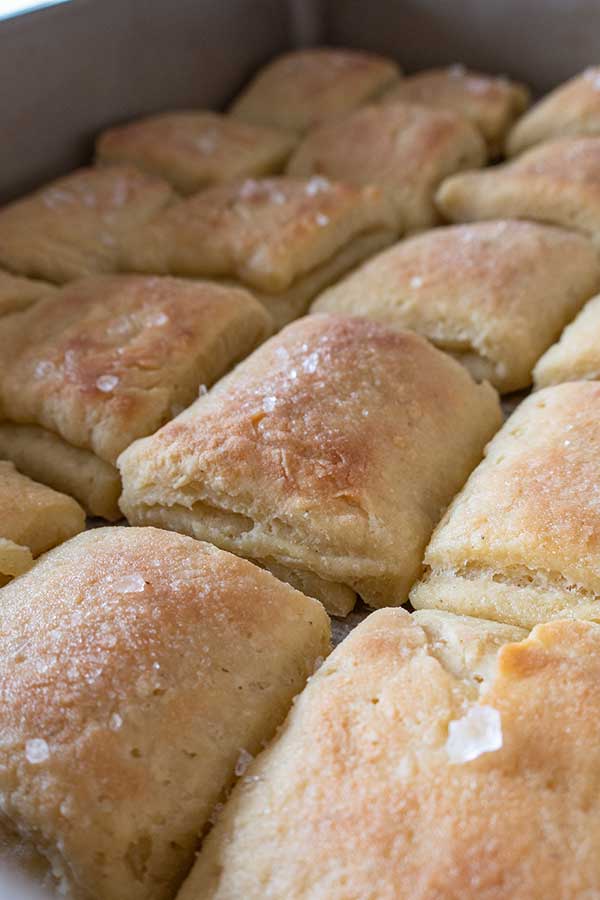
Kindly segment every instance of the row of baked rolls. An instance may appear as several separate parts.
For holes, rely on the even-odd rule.
[[[0,640],[0,681],[2,685],[0,761],[0,855],[3,868],[11,863],[50,889],[53,896],[82,900],[171,900],[193,862],[199,839],[234,779],[277,730],[295,696],[329,649],[329,620],[321,605],[246,561],[190,538],[158,530],[113,527],[85,532],[46,554],[30,571],[2,589]]]
[[[536,627],[530,635],[520,629],[450,615],[386,610],[372,614],[329,657],[300,695],[276,740],[251,764],[208,836],[178,900],[260,900],[264,898],[418,900],[436,898],[536,900],[589,897],[600,892],[600,863],[597,850],[600,822],[596,797],[600,742],[598,684],[600,676],[600,625],[561,621]]]
[[[348,185],[318,177],[304,179],[287,177],[238,180],[207,189],[184,199],[178,199],[165,181],[127,165],[81,169],[0,210],[0,264],[19,274],[63,284],[85,276],[127,271],[216,279],[249,288],[272,314],[277,327],[304,313],[314,296],[352,267],[393,241],[399,232],[394,206],[381,189]]]

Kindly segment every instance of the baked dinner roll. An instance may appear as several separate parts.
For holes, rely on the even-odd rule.
[[[120,243],[129,230],[138,228],[156,212],[165,207],[174,196],[169,185],[161,179],[143,173],[131,166],[113,166],[102,168],[83,168],[57,180],[39,190],[0,209],[0,264],[14,272],[58,283],[63,283],[91,274],[113,272],[117,267]]]
[[[72,498],[31,480],[17,471],[12,463],[0,460],[0,585],[5,584],[13,576],[20,574],[30,568],[33,558],[83,530],[85,526],[85,515],[82,509]]]
[[[180,535],[153,529],[104,528],[86,532],[47,554],[26,574],[2,590],[0,641],[1,702],[0,787],[3,796],[0,837],[4,852],[20,841],[36,860],[46,859],[46,880],[60,895],[79,900],[171,900],[193,861],[197,842],[216,805],[251,756],[271,737],[318,660],[329,650],[329,621],[321,605],[244,560]]]
[[[484,165],[486,158],[485,144],[477,129],[461,115],[408,104],[395,103],[388,105],[368,106],[339,121],[324,124],[306,137],[292,157],[287,168],[288,174],[296,176],[323,175],[349,183],[362,185],[377,184],[392,201],[397,213],[400,227],[413,230],[434,225],[440,218],[433,201],[436,188],[445,177],[455,172]]]
[[[241,180],[211,188],[172,206],[130,237],[123,252],[123,267],[134,271],[226,279],[248,286],[271,313],[278,328],[307,311],[310,302],[319,292],[355,265],[391,242],[398,232],[393,206],[381,190],[374,186],[358,187],[332,182],[320,176],[311,179],[279,178]]]
[[[257,176],[280,171],[295,145],[296,141],[292,135],[281,130],[248,124],[224,115],[204,110],[166,112],[105,130],[96,141],[96,157],[99,162],[129,163],[149,172],[163,177],[177,190],[184,194],[189,194],[215,183],[245,176]]]
[[[260,71],[232,105],[230,112],[234,117],[256,124],[281,127],[301,134],[319,124],[347,113],[381,93],[398,79],[400,72],[395,62],[378,55],[355,50],[335,48],[309,48],[284,54],[268,64]]]
[[[544,387],[567,381],[600,379],[600,295],[589,301],[576,318],[564,331],[559,341],[548,349],[535,366],[533,374],[535,388]]]
[[[476,125],[484,138],[491,156],[497,155],[502,149],[506,134],[518,116],[522,114],[529,104],[529,91],[524,85],[508,79],[466,69],[463,65],[457,64],[450,67],[424,70],[402,79],[381,97],[383,103],[398,102],[419,104],[460,113]]]
[[[600,828],[597,795],[600,737],[598,687],[600,676],[600,627],[592,623],[562,621],[538,626],[528,638],[519,629],[499,632],[483,621],[433,624],[396,609],[374,613],[334,651],[299,697],[274,743],[249,767],[208,838],[177,900],[262,900],[267,897],[300,900],[386,899],[537,900],[592,897],[600,892],[600,861],[596,837]],[[495,659],[488,676],[478,677],[470,665],[469,657]]]
[[[600,137],[594,138],[565,138],[539,145],[524,153],[515,160],[478,172],[461,173],[451,176],[443,182],[436,195],[437,206],[446,218],[454,222],[504,218],[524,218],[574,229],[591,236],[597,244],[600,240]]]
[[[576,77],[561,85],[538,102],[515,125],[508,136],[506,149],[508,155],[515,155],[539,143],[557,138],[571,136],[600,135],[600,65],[587,69]]]
[[[204,539],[254,560],[322,602],[331,613],[345,615],[354,605],[356,591],[371,607],[405,603],[408,589],[419,575],[425,545],[440,514],[481,457],[483,446],[501,423],[497,394],[488,384],[477,386],[463,368],[415,334],[395,332],[365,319],[313,315],[293,323],[259,349],[189,409],[150,438],[136,442],[118,461],[123,481],[122,510],[132,524],[157,524]]]
[[[399,243],[377,255],[344,280],[323,293],[313,304],[310,311],[369,316],[393,328],[416,330],[464,364],[476,379],[487,379],[503,393],[530,385],[533,365],[590,296],[600,287],[600,267],[595,249],[588,239],[569,231],[534,223],[511,220],[435,229]]]
[[[119,454],[136,438],[150,434],[193,401],[202,392],[268,335],[272,325],[263,307],[247,292],[204,282],[134,276],[98,276],[69,285],[31,309],[0,320],[0,457],[11,458],[24,473],[76,497],[90,514],[112,519],[120,517],[117,502],[121,487],[115,464]]]
[[[47,296],[55,289],[49,284],[44,282],[16,276],[4,271],[0,270],[0,317],[9,313],[24,309],[36,302],[43,297]]]
[[[541,390],[523,401],[485,451],[486,456],[448,510],[434,533],[425,555],[425,577],[411,591],[411,601],[416,608],[436,608],[478,616],[527,627],[554,618],[600,619],[600,512],[597,501],[600,439],[600,384],[579,381]]]

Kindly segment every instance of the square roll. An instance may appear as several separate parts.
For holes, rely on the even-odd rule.
[[[515,124],[507,139],[507,155],[512,156],[542,142],[568,136],[600,135],[600,67],[596,66],[587,69],[576,77],[561,85],[538,102]]]
[[[433,201],[435,190],[446,176],[461,170],[482,166],[486,159],[485,145],[477,129],[459,114],[407,104],[395,103],[388,105],[368,106],[337,122],[327,123],[309,134],[294,153],[286,169],[290,175],[301,176],[320,174],[342,181],[361,185],[376,184],[388,195],[396,210],[400,226],[412,230],[432,226],[440,219]]]
[[[301,134],[321,123],[340,116],[367,102],[395,83],[401,72],[392,60],[371,53],[341,48],[311,48],[288,53],[277,58],[261,69],[249,85],[237,98],[230,110],[233,116],[251,123],[281,127]]]
[[[600,510],[597,499],[600,474],[600,384],[581,381],[546,388],[530,396],[516,410],[486,450],[486,456],[448,510],[433,535],[425,555],[425,576],[411,591],[411,601],[416,608],[436,608],[483,617],[527,627],[551,619],[565,617],[600,619]]]
[[[85,514],[81,507],[72,498],[33,481],[16,470],[12,463],[0,460],[0,585],[5,584],[12,577],[29,569],[35,557],[82,531],[85,526]]]
[[[600,284],[600,266],[594,246],[586,237],[565,230],[523,221],[509,220],[435,229],[399,243],[379,254],[315,301],[310,311],[369,316],[394,328],[415,330],[463,363],[477,379],[487,379],[502,392],[513,391],[531,385],[533,365]]]
[[[21,578],[2,589],[0,644],[0,681],[2,685],[0,767],[2,856],[18,842],[27,863],[59,894],[77,900],[171,900],[194,859],[198,838],[241,767],[274,734],[294,697],[329,648],[329,620],[321,605],[246,561],[186,537],[161,530],[116,528],[90,530],[49,553]]]
[[[42,298],[50,295],[54,289],[52,285],[41,281],[16,276],[4,271],[0,270],[0,317],[7,314],[27,308]]]
[[[210,392],[151,438],[138,441],[118,459],[123,482],[122,510],[132,524],[156,524],[193,535],[250,558],[319,599],[335,614],[347,614],[354,604],[356,591],[371,607],[405,603],[409,587],[419,575],[424,547],[443,510],[480,458],[484,445],[501,423],[497,394],[488,384],[477,386],[462,367],[415,334],[395,332],[365,319],[313,315],[292,324],[258,350]]]
[[[180,193],[189,194],[215,183],[246,176],[256,176],[281,171],[296,142],[295,137],[281,130],[248,124],[224,115],[208,111],[191,110],[165,113],[149,117],[111,128],[102,133],[96,143],[96,159],[102,163],[128,163],[164,178]]]
[[[583,380],[600,380],[600,295],[590,300],[575,319],[565,330],[557,343],[550,347],[534,367],[534,384],[536,388],[544,387],[568,381]]]
[[[13,272],[61,284],[91,274],[113,272],[118,268],[119,246],[126,232],[138,227],[167,205],[174,195],[169,185],[160,178],[145,174],[131,166],[113,166],[102,168],[83,168],[57,180],[37,191],[0,209],[0,264]]]
[[[538,626],[529,637],[520,630],[450,616],[442,621],[389,609],[372,614],[329,657],[297,700],[277,738],[249,767],[204,844],[194,868],[177,900],[261,900],[265,898],[415,900],[539,900],[593,897],[600,892],[598,769],[600,765],[600,627],[593,623],[561,621]]]
[[[529,103],[529,90],[523,85],[508,79],[469,70],[460,64],[445,68],[424,70],[404,78],[382,96],[382,103],[394,102],[413,103],[461,113],[477,127],[485,139],[490,155],[495,156],[502,150],[506,134],[519,115],[524,112]]]
[[[479,172],[460,173],[447,178],[438,189],[436,200],[439,209],[446,218],[457,223],[489,219],[512,218],[528,219],[561,226],[583,232],[599,243],[600,239],[600,137],[592,138],[563,138],[534,147],[514,160]]]
[[[263,307],[247,292],[210,283],[136,276],[99,276],[71,284],[31,309],[0,320],[0,457],[11,458],[24,473],[76,497],[90,514],[118,519],[119,476],[115,466],[118,455],[135,439],[153,432],[185,407],[267,336],[272,325]]]
[[[131,236],[123,252],[123,266],[129,270],[196,277],[219,278],[242,283],[253,291],[273,316],[276,326],[280,327],[305,312],[311,300],[338,277],[373,253],[392,242],[399,230],[392,204],[376,186],[358,187],[332,182],[325,178],[301,179],[278,177],[267,179],[246,179],[211,188],[176,204]]]

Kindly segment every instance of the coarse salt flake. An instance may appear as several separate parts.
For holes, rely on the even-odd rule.
[[[446,750],[451,764],[461,764],[471,761],[484,754],[498,750],[502,747],[503,739],[500,713],[494,708],[486,705],[478,705],[470,708],[462,718],[450,722]]]
[[[25,755],[28,762],[33,765],[42,763],[48,759],[50,754],[47,742],[43,739],[39,738],[35,738],[27,741],[25,745]]]
[[[113,391],[117,386],[119,382],[119,378],[116,375],[100,375],[96,380],[96,386],[101,392],[109,393]]]
[[[314,196],[320,193],[328,191],[331,186],[331,182],[326,177],[320,176],[315,176],[310,178],[305,189],[305,193],[309,196]]]
[[[254,757],[246,750],[242,748],[240,751],[235,767],[235,775],[239,777],[243,775],[252,761]]]
[[[160,311],[155,314],[148,317],[146,321],[149,326],[163,326],[169,322],[169,317],[164,312]]]
[[[316,213],[315,220],[316,224],[320,227],[324,227],[329,224],[330,220],[328,216],[322,213]]]
[[[316,372],[318,365],[318,355],[315,351],[308,356],[304,359],[303,363],[303,367],[304,371],[310,374],[314,374]]]
[[[136,573],[122,576],[114,580],[113,587],[117,592],[124,593],[138,593],[143,592],[146,586],[146,582],[142,576]]]
[[[277,402],[277,398],[274,396],[268,396],[263,399],[263,404],[262,404],[264,412],[271,412],[275,409]]]
[[[410,287],[416,289],[421,287],[423,283],[423,278],[420,276],[415,276],[410,279]]]
[[[122,726],[123,722],[122,718],[117,712],[111,715],[109,722],[109,726],[110,730],[114,731],[118,731]]]

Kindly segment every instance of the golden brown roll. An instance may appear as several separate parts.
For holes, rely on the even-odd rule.
[[[258,176],[280,171],[297,142],[293,136],[281,130],[244,123],[231,117],[204,110],[187,110],[164,113],[133,121],[104,131],[96,141],[96,159],[102,163],[129,163],[143,170],[164,178],[180,193],[189,194],[216,183],[246,176]]]
[[[424,70],[403,78],[381,97],[383,103],[393,102],[414,103],[461,113],[479,129],[485,139],[490,155],[495,156],[502,150],[505,136],[514,122],[528,107],[530,96],[527,87],[509,79],[470,70],[461,65],[453,65],[446,68]]]
[[[535,388],[545,387],[567,381],[600,379],[600,296],[596,296],[586,304],[574,321],[565,329],[558,342],[549,348],[536,365],[533,372]]]
[[[2,684],[0,766],[2,856],[16,843],[36,871],[45,860],[46,879],[60,895],[81,900],[170,900],[193,862],[197,839],[234,777],[273,734],[319,658],[328,653],[329,621],[321,606],[246,561],[186,537],[153,529],[106,528],[89,531],[53,550],[16,581],[2,589],[0,641],[0,680]]]
[[[394,328],[416,330],[464,364],[476,379],[486,379],[504,393],[531,385],[533,364],[557,338],[563,328],[600,285],[600,267],[594,245],[584,237],[565,230],[530,222],[504,220],[435,229],[398,243],[373,258],[349,276],[323,293],[313,304],[310,311],[366,316]]]
[[[600,67],[596,66],[587,69],[582,73],[558,87],[534,105],[514,126],[508,136],[506,149],[509,156],[513,156],[539,143],[561,137],[600,135]]]
[[[484,445],[501,423],[497,394],[488,384],[477,386],[465,369],[415,334],[395,332],[365,319],[312,315],[292,324],[254,353],[205,396],[152,437],[137,442],[118,459],[124,488],[120,506],[132,524],[155,524],[187,533],[259,562],[280,577],[319,599],[335,614],[348,614],[358,592],[370,606],[402,605],[412,582],[419,576],[424,547],[443,510],[480,458]]]
[[[562,621],[539,626],[529,635],[482,621],[434,621],[396,609],[374,613],[335,650],[301,693],[277,738],[246,771],[208,838],[177,900],[262,900],[266,897],[308,900],[361,898],[428,900],[435,898],[537,900],[592,897],[600,891],[600,860],[596,849],[600,820],[596,799],[600,740],[598,686],[600,675],[600,627],[592,623]]]
[[[398,79],[400,72],[394,61],[371,53],[341,48],[311,48],[291,52],[280,56],[260,70],[248,87],[243,90],[232,105],[230,112],[234,117],[256,124],[280,127],[298,133],[303,133],[319,124],[347,113],[381,93]]]
[[[4,271],[0,270],[0,317],[7,314],[27,308],[40,299],[49,295],[54,289],[49,283],[16,276]]]
[[[12,463],[0,460],[0,585],[5,584],[12,577],[29,569],[35,557],[82,531],[85,526],[85,515],[82,509],[72,498],[31,480],[17,471]]]
[[[126,233],[139,227],[172,200],[174,196],[169,185],[161,179],[143,173],[131,166],[112,166],[103,168],[83,168],[59,179],[39,190],[0,209],[0,264],[13,272],[58,283],[64,283],[88,275],[113,272],[117,269],[121,243]]]
[[[403,103],[368,106],[339,121],[325,124],[310,133],[299,146],[288,163],[287,172],[294,176],[322,175],[348,183],[362,185],[377,184],[390,199],[395,207],[400,227],[410,231],[434,225],[440,218],[433,201],[436,188],[445,177],[460,170],[481,167],[486,161],[485,145],[477,129],[461,115]]]
[[[123,252],[123,266],[129,270],[195,277],[217,278],[248,286],[273,316],[276,326],[280,327],[306,311],[310,302],[323,288],[370,255],[390,243],[399,232],[393,207],[381,190],[373,186],[360,188],[333,182],[320,176],[310,179],[282,177],[240,180],[211,188],[172,206],[130,237]]]
[[[585,233],[598,243],[600,239],[600,137],[558,139],[534,147],[514,160],[482,171],[461,173],[449,177],[442,183],[436,195],[436,202],[441,213],[450,221],[461,222],[503,218],[522,218],[565,227]]]
[[[435,608],[478,616],[527,627],[555,618],[600,619],[600,509],[598,502],[600,443],[600,384],[579,381],[544,389],[525,399],[486,449],[485,459],[474,472],[437,527],[425,554],[425,576],[411,591],[411,601],[416,608]]]
[[[151,433],[183,409],[269,334],[272,325],[262,306],[248,292],[204,282],[136,276],[99,276],[71,284],[29,310],[0,320],[0,455],[13,460],[25,474],[76,497],[90,514],[118,519],[119,477],[115,465],[118,454],[137,438]]]

